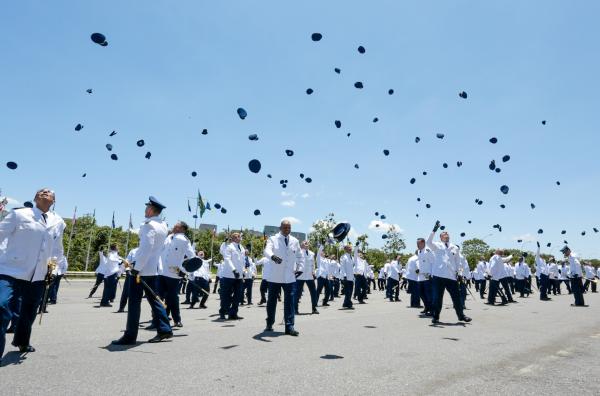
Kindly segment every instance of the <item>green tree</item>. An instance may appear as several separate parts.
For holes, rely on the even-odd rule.
[[[88,243],[90,247],[89,252],[89,261],[88,270],[93,271],[97,266],[99,262],[99,258],[98,251],[108,248],[109,238],[110,235],[110,243],[116,243],[119,252],[122,257],[126,257],[127,253],[126,248],[129,250],[139,244],[139,237],[133,232],[129,232],[129,241],[127,244],[127,230],[123,230],[121,226],[111,230],[110,226],[97,226],[93,216],[86,214],[76,219],[74,229],[72,227],[72,219],[65,219],[66,227],[63,238],[63,244],[65,255],[68,255],[69,271],[83,271],[85,268],[86,260],[88,256]]]
[[[312,229],[308,236],[308,240],[311,246],[317,247],[321,244],[325,244],[329,237],[329,234],[335,226],[336,224],[334,213],[329,213],[324,219],[315,221],[312,225]]]
[[[367,249],[365,252],[365,259],[369,264],[374,266],[374,271],[379,269],[383,267],[383,266],[387,261],[387,255],[380,249]]]
[[[487,257],[491,252],[489,245],[484,241],[477,238],[472,238],[474,239],[465,240],[462,245],[462,253],[468,261],[470,267],[474,268],[481,257]]]
[[[390,257],[394,257],[399,254],[402,250],[406,248],[404,240],[401,233],[393,225],[389,227],[389,228],[386,234],[387,236],[386,242],[382,250]]]

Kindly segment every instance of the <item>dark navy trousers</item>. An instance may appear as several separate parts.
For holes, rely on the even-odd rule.
[[[5,275],[0,275],[0,357],[3,355],[5,347],[6,333],[10,321],[14,319],[12,310],[19,305],[15,303],[15,299],[21,298],[20,310],[14,334],[13,343],[18,346],[26,346],[30,345],[30,339],[33,324],[44,293],[44,281],[39,281],[31,282],[18,279]]]
[[[141,283],[137,283],[135,277],[130,281],[129,288],[129,305],[128,309],[126,330],[123,336],[127,339],[133,341],[137,340],[141,310],[141,303],[144,289]],[[153,297],[150,293],[146,292],[146,298],[152,310],[152,322],[155,326],[159,334],[171,333],[172,331],[166,311],[162,304]],[[143,276],[142,278],[156,293],[157,289],[157,276]]]

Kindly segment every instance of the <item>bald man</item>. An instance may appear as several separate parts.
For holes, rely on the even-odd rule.
[[[291,224],[288,220],[283,220],[280,225],[280,231],[275,235],[270,237],[267,242],[264,252],[264,256],[271,260],[270,277],[268,287],[267,314],[266,325],[265,331],[269,332],[273,331],[277,301],[277,298],[282,288],[284,292],[284,307],[285,335],[298,336],[299,332],[294,329],[295,312],[294,308],[296,296],[296,280],[304,271],[305,258],[303,254],[298,240],[291,235]]]

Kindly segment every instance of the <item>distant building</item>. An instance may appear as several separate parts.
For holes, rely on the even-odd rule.
[[[279,226],[271,226],[267,225],[265,226],[264,227],[264,231],[265,235],[270,236],[277,234],[279,231]],[[300,241],[304,241],[306,238],[306,234],[304,233],[291,231],[291,235],[298,239]]]
[[[201,231],[206,231],[204,230],[212,231],[216,231],[217,229],[217,225],[209,224],[200,224],[198,228]]]

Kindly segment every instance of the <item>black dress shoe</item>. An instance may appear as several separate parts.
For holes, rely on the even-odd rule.
[[[154,337],[147,341],[150,343],[157,343],[162,341],[166,339],[169,339],[173,337],[173,333],[171,332],[167,332],[169,333],[162,333],[158,334]]]
[[[182,322],[178,322],[174,324],[174,327],[178,327],[179,328],[183,327],[183,326]]]
[[[191,304],[191,302],[189,301],[185,301],[180,304]]]
[[[218,320],[225,321],[223,320],[227,320],[226,316],[222,315],[220,315]]]
[[[267,326],[264,330],[264,332],[270,332],[274,331],[272,326],[271,325],[267,325]]]
[[[255,305],[251,302],[248,302],[247,305]]]
[[[262,300],[261,298],[261,301],[257,304],[260,305],[267,303],[266,302],[266,300]]]
[[[194,309],[194,305],[196,304],[193,303],[189,305],[191,306],[188,307],[188,309]]]
[[[207,309],[207,306],[202,304],[198,307],[201,309]]]
[[[135,345],[136,343],[136,341],[125,337],[126,336],[124,336],[120,338],[120,339],[112,341],[111,344],[114,345]]]
[[[515,300],[509,300],[509,303],[519,303]]]
[[[328,306],[331,304],[325,303],[323,303],[322,306]]]
[[[157,327],[153,324],[151,324],[147,326],[143,329],[148,330],[155,330],[156,328]]]
[[[108,303],[104,303],[106,304],[100,304],[100,307],[112,307],[112,305]]]
[[[472,321],[472,319],[471,318],[467,316],[463,316],[462,318],[459,318],[459,321],[467,322],[467,323]]]
[[[432,320],[432,324],[437,324],[439,323],[439,319],[433,318]]]
[[[124,309],[119,309],[119,310],[115,312],[117,313],[124,313],[125,312]]]
[[[243,317],[236,315],[230,315],[229,318],[229,320],[240,320],[244,319]]]
[[[312,313],[313,314],[319,314],[319,311],[315,308],[313,308]]]
[[[30,345],[26,345],[28,346],[18,346],[20,354],[21,353],[31,353],[36,351],[34,347]]]
[[[299,335],[299,332],[293,329],[287,329],[285,332],[286,335],[297,336]]]

